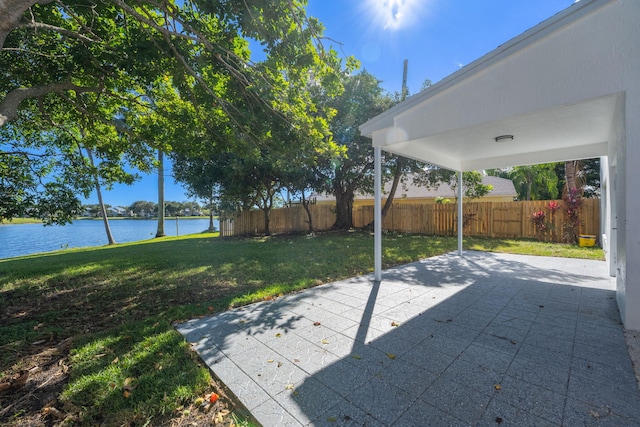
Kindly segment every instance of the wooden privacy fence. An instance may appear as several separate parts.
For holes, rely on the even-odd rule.
[[[561,206],[552,217],[548,210],[549,201],[522,201],[520,202],[471,202],[463,205],[465,222],[464,236],[472,236],[498,238],[540,238],[546,241],[562,242],[566,220],[566,214],[563,210],[564,202],[557,201]],[[394,204],[383,221],[383,230],[387,231],[435,235],[457,235],[457,204],[451,204]],[[247,211],[223,214],[219,217],[222,236],[255,235],[264,234],[264,221],[262,211]],[[270,219],[270,230],[272,234],[308,231],[307,214],[302,206],[291,207],[271,210]],[[579,234],[600,235],[600,199],[584,199],[580,212],[580,221]],[[327,230],[334,224],[336,216],[334,205],[310,205],[315,230]],[[364,227],[373,220],[373,206],[353,206],[353,219],[355,227]],[[546,212],[547,231],[540,236],[532,220],[533,212],[542,211]]]

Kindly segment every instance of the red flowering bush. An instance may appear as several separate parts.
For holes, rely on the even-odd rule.
[[[538,239],[541,240],[544,234],[547,229],[546,214],[543,210],[532,213],[532,221],[535,229],[538,235]]]

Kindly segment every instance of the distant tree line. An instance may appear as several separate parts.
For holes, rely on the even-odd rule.
[[[205,208],[198,203],[193,201],[181,202],[170,201],[165,203],[165,214],[168,216],[201,216],[209,213],[209,209]],[[150,201],[137,201],[128,206],[118,206],[118,212],[122,212],[121,216],[146,217],[156,217],[158,214],[158,204]],[[99,204],[87,204],[82,206],[83,212],[92,217],[101,217],[101,210]],[[118,216],[113,214],[115,206],[105,205],[110,216]]]

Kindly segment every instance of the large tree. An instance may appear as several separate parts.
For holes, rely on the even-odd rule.
[[[159,79],[168,77],[178,96],[194,105],[192,124],[214,133],[217,129],[209,125],[217,119],[232,124],[235,132],[252,133],[252,117],[236,103],[253,103],[278,113],[285,112],[292,123],[296,124],[296,111],[305,100],[303,95],[292,96],[291,82],[307,76],[313,70],[313,76],[324,84],[335,82],[336,78],[332,73],[338,63],[334,52],[324,50],[319,39],[323,29],[317,20],[307,18],[305,13],[306,0],[281,0],[273,2],[266,9],[262,0],[247,0],[242,2],[176,1],[142,1],[132,4],[123,0],[64,0],[58,1],[0,0],[0,70],[0,127],[11,127],[14,134],[23,134],[22,124],[47,113],[47,105],[59,104],[74,112],[129,136],[130,140],[159,149],[159,145],[138,129],[134,117],[154,112],[157,91],[149,97],[149,88],[158,84]],[[34,150],[27,150],[13,139],[2,138],[1,157],[18,156],[28,164],[36,163],[42,151],[60,152],[57,141],[49,138],[53,124],[41,127]],[[257,67],[251,62],[246,37],[260,41],[269,59],[267,66]],[[130,146],[114,144],[108,151],[112,158],[125,156]],[[2,209],[7,214],[19,210],[20,197],[9,197],[13,207],[8,205]],[[147,155],[138,159],[146,170],[154,164],[154,156]],[[61,203],[59,213],[69,218],[74,211]],[[28,183],[16,175],[12,181],[28,189]],[[50,197],[43,186],[34,191],[43,198]],[[61,186],[67,193],[77,193],[76,189],[61,182]]]
[[[327,157],[323,164],[319,165],[318,172],[321,176],[317,190],[334,194],[336,201],[336,221],[333,228],[340,229],[348,229],[353,227],[353,203],[356,192],[367,194],[373,194],[374,169],[373,152],[370,139],[363,137],[360,133],[358,126],[391,107],[395,101],[380,87],[380,81],[366,71],[362,71],[357,74],[344,77],[344,91],[340,97],[326,101],[337,112],[331,123],[331,128],[335,141],[344,149],[346,154],[342,157]],[[385,165],[385,171],[389,172],[389,166]]]

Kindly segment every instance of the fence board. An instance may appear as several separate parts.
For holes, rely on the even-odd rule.
[[[561,208],[553,215],[548,211],[549,201],[528,201],[526,202],[477,202],[467,203],[463,206],[465,222],[464,235],[469,236],[500,238],[538,238],[546,241],[561,242],[563,237],[563,226],[566,216],[562,209],[563,201],[557,201]],[[457,204],[393,204],[383,221],[383,229],[388,231],[437,235],[455,235],[457,231]],[[262,211],[243,211],[245,212],[223,213],[220,218],[221,234],[225,236],[263,234],[265,230]],[[308,230],[308,215],[301,205],[295,205],[291,207],[271,210],[270,233],[304,232]],[[579,233],[600,236],[600,199],[584,199],[580,214],[581,222]],[[336,218],[334,205],[309,205],[315,230],[326,230],[331,228]],[[364,227],[373,221],[373,206],[354,206],[353,211],[354,226],[358,228]],[[548,228],[544,233],[538,233],[532,220],[532,214],[538,210],[546,213]]]

